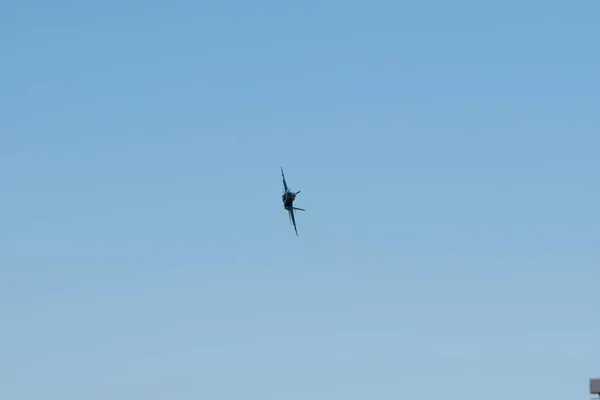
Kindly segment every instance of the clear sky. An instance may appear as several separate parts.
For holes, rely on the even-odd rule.
[[[0,398],[9,400],[204,399],[292,400],[425,399],[587,399],[589,377],[600,376],[600,77],[600,1],[269,1],[34,1],[4,2],[0,7]],[[297,238],[281,202],[281,165],[292,190],[300,190]]]

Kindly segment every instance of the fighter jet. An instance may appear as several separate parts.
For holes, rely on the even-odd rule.
[[[293,224],[296,234],[298,234],[296,227],[294,211],[296,210],[305,211],[304,209],[292,206],[297,194],[302,191],[294,192],[290,191],[287,185],[282,167],[281,166],[281,170],[283,181],[283,191],[282,200],[285,208],[289,213],[290,222]]]

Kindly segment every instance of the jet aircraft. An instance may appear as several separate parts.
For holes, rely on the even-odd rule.
[[[292,206],[296,196],[302,191],[294,192],[290,191],[287,185],[282,167],[281,166],[281,170],[283,181],[283,191],[282,200],[285,208],[289,213],[290,222],[293,224],[296,234],[298,234],[296,227],[294,212],[296,210],[305,211],[304,209]]]

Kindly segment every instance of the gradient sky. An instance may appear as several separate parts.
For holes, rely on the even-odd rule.
[[[293,1],[34,1],[6,2],[0,6],[0,209],[0,398],[9,400],[242,399],[250,400],[557,399],[588,398],[588,378],[600,375],[600,158],[600,1]],[[281,202],[281,165],[292,190],[302,190],[295,203],[308,211],[298,214],[296,238]]]

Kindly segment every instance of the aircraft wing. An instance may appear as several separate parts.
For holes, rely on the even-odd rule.
[[[289,214],[295,230],[297,237],[298,235],[298,234],[295,221],[294,213],[294,209],[289,209]]]
[[[288,187],[285,179],[284,174],[282,167],[281,168],[281,172],[282,174],[284,189],[286,193],[288,191]]]

